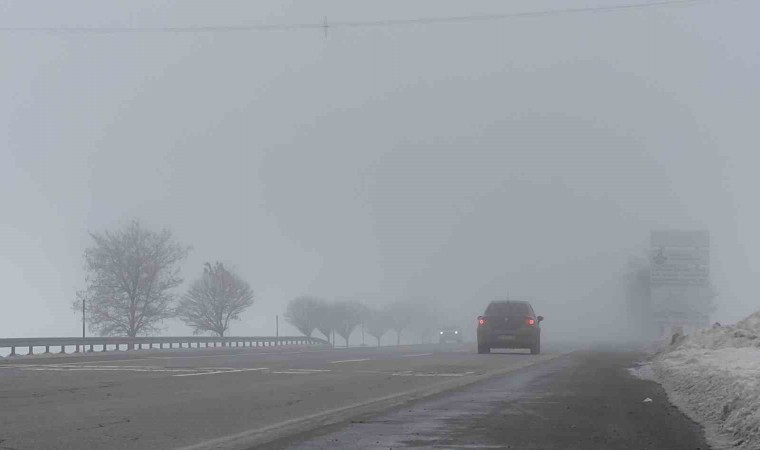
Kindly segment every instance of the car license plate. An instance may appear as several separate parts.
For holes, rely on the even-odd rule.
[[[500,340],[505,341],[513,341],[515,340],[515,336],[511,335],[503,335],[505,336],[500,336]]]

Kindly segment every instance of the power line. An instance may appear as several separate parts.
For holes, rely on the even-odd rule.
[[[718,0],[663,0],[650,2],[591,7],[559,9],[514,13],[417,18],[409,19],[392,19],[372,21],[339,21],[328,23],[326,19],[322,22],[291,24],[263,25],[229,25],[207,26],[167,27],[0,27],[0,32],[45,32],[68,33],[99,33],[103,34],[126,33],[193,33],[248,32],[283,31],[319,29],[325,31],[329,28],[358,28],[467,23],[511,19],[524,19],[576,14],[609,12],[670,6],[683,6],[699,4]]]

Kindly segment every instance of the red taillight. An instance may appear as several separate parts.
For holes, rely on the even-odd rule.
[[[479,320],[479,325],[481,326],[485,325],[486,321],[486,320],[482,318],[480,319]]]
[[[535,319],[531,318],[528,318],[527,320],[527,324],[533,326],[531,325],[535,325]]]

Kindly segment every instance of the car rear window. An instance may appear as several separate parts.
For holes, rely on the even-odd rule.
[[[500,302],[496,303],[491,303],[486,310],[485,315],[503,315],[507,316],[514,315],[531,315],[532,313],[530,306],[525,303],[517,303]]]

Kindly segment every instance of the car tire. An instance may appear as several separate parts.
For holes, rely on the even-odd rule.
[[[540,338],[541,337],[537,338],[533,345],[530,349],[531,354],[536,355],[536,354],[540,354]]]
[[[490,347],[479,344],[478,345],[478,354],[489,354],[491,349],[490,348]]]

